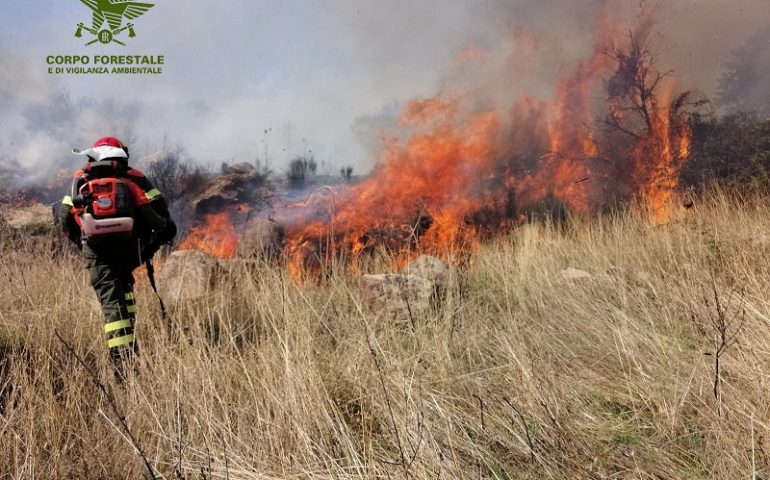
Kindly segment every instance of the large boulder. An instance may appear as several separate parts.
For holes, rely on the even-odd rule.
[[[23,233],[31,235],[45,235],[51,233],[55,227],[53,217],[53,213],[51,207],[43,204],[34,204],[27,206],[22,206],[5,208],[2,212],[3,222],[6,226]]]
[[[240,240],[237,250],[237,256],[240,258],[249,259],[260,258],[269,259],[276,258],[280,253],[282,249],[285,236],[285,231],[282,225],[270,219],[266,219],[253,222],[247,228]]]
[[[180,250],[172,253],[163,264],[158,274],[158,284],[162,296],[172,305],[182,302],[196,300],[206,295],[219,273],[220,267],[216,259],[206,253],[196,250]]]
[[[423,255],[410,262],[401,272],[408,275],[416,275],[425,279],[433,283],[438,290],[442,291],[446,289],[449,281],[450,271],[446,264],[441,260],[433,256],[427,255]]]
[[[265,183],[265,177],[254,171],[243,173],[230,173],[214,178],[202,193],[191,199],[190,206],[194,215],[198,216],[220,212],[227,207],[245,204],[251,205],[263,199],[267,194],[268,189]]]
[[[431,300],[437,287],[434,283],[419,276],[406,274],[377,274],[362,276],[359,282],[359,289],[363,303],[369,310],[378,315],[394,318],[413,320],[417,317],[428,312],[431,307]]]

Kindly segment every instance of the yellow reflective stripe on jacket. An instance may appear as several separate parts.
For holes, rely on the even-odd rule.
[[[127,308],[127,312],[130,313],[136,313],[137,311],[137,306],[135,305],[128,305]]]
[[[113,348],[123,346],[132,343],[135,337],[134,333],[129,335],[127,335],[113,339],[109,340],[107,343],[108,348]]]
[[[110,333],[119,330],[132,327],[133,325],[130,320],[120,320],[122,321],[117,321],[105,324],[104,327],[104,333]]]
[[[125,300],[135,300],[136,297],[134,292],[130,292],[125,294]]]
[[[65,196],[62,201],[63,204],[72,207],[74,207],[74,204],[71,196]]]
[[[158,189],[154,188],[146,192],[145,194],[148,200],[152,200],[160,196],[162,194],[161,193]]]

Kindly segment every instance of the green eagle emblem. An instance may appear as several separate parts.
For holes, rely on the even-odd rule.
[[[129,21],[138,18],[152,8],[155,4],[137,2],[130,0],[79,0],[93,11],[91,27],[87,26],[82,22],[77,25],[76,37],[80,38],[84,29],[95,37],[85,45],[89,45],[99,42],[103,44],[115,43],[125,46],[123,42],[115,38],[125,31],[129,31],[129,39],[136,36],[133,23],[122,24],[124,16]],[[107,26],[103,27],[106,21]]]

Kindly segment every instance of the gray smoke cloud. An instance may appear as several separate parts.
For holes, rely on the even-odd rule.
[[[101,136],[113,134],[127,138],[136,154],[152,152],[165,142],[182,146],[194,159],[216,166],[223,161],[252,161],[267,156],[274,170],[281,171],[292,156],[312,149],[316,158],[337,165],[353,165],[360,174],[376,163],[380,137],[408,99],[473,87],[479,102],[505,102],[522,93],[547,95],[556,78],[591,50],[597,8],[607,5],[632,22],[641,9],[639,0],[551,0],[535,2],[524,0],[322,1],[212,1],[157,0],[155,8],[135,22],[138,36],[126,47],[84,47],[73,35],[76,23],[89,19],[89,12],[77,2],[52,7],[42,2],[0,2],[16,14],[2,16],[0,27],[0,162],[20,164],[40,176],[80,161],[67,153],[73,147],[82,147]],[[697,88],[713,98],[730,56],[770,22],[767,0],[705,1],[677,0],[656,5],[640,3],[646,9],[656,9],[658,19],[651,36],[660,68],[673,69],[683,88]],[[46,54],[165,54],[167,63],[163,76],[121,77],[50,76],[46,72]],[[520,32],[529,31],[536,55],[531,63],[511,70],[510,54],[518,48],[526,48]],[[484,62],[464,62],[462,56],[483,51]],[[758,68],[765,79],[770,63],[757,56]]]
[[[719,81],[718,99],[721,106],[730,112],[753,111],[761,115],[770,116],[770,89],[766,80],[770,77],[770,26],[756,33],[733,52],[727,63],[727,67]]]

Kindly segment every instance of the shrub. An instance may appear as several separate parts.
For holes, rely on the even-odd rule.
[[[684,185],[699,190],[708,183],[716,182],[728,185],[745,185],[750,184],[762,188],[770,187],[770,119],[762,120],[753,114],[737,113],[721,116],[710,115],[706,116],[695,115],[690,118],[693,135],[693,145],[690,159],[683,168],[681,176]]]
[[[182,151],[165,152],[160,158],[149,165],[146,172],[156,186],[166,197],[167,201],[171,204],[186,194],[197,192],[206,185],[206,173],[204,168],[188,159],[182,159]]]
[[[303,186],[308,179],[315,176],[317,171],[317,164],[313,156],[298,156],[291,160],[289,164],[289,169],[287,172],[287,178],[290,187],[295,188]]]

